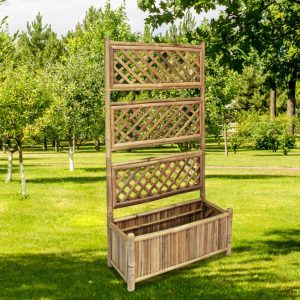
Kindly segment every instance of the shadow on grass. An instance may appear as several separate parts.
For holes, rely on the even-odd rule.
[[[33,300],[42,299],[139,299],[270,299],[279,299],[291,293],[287,290],[276,288],[276,284],[281,284],[281,279],[274,276],[271,271],[265,268],[252,267],[251,263],[235,264],[232,268],[231,261],[241,259],[232,257],[228,259],[220,256],[188,266],[183,269],[172,271],[137,284],[135,293],[128,293],[125,283],[113,268],[108,268],[106,264],[106,257],[98,252],[87,251],[76,253],[42,254],[0,257],[0,298],[13,300],[18,299],[29,299]],[[211,269],[210,264],[212,260],[222,260],[217,269]],[[264,282],[266,286],[270,280],[270,275],[274,284],[270,287],[263,286]]]
[[[253,154],[253,156],[258,157],[266,157],[271,156],[275,157],[278,156],[276,157],[281,156],[286,157],[284,154],[279,152],[278,154],[278,152],[276,153],[270,152],[272,153],[255,154]],[[300,153],[288,153],[288,155],[286,156],[300,156]]]
[[[297,176],[297,175],[281,175],[275,174],[273,175],[263,174],[223,174],[208,174],[204,177],[209,178],[230,179],[236,180],[237,179],[247,180],[250,179],[271,179],[273,180],[277,178],[279,179],[285,178],[289,178]]]
[[[246,241],[242,242],[239,246],[234,248],[234,252],[247,252],[254,251],[257,253],[261,253],[268,254],[273,256],[280,255],[286,255],[292,252],[300,252],[300,229],[287,229],[285,230],[276,230],[266,231],[263,236],[265,237],[260,240],[256,240],[254,244],[250,241]]]
[[[69,177],[65,176],[67,177],[61,177],[41,178],[29,179],[28,178],[27,183],[38,183],[36,184],[42,183],[46,184],[59,183],[73,183],[82,184],[96,182],[103,182],[107,179],[106,178],[105,176],[91,177],[87,176],[81,177]]]
[[[107,171],[106,170],[106,168],[104,167],[79,167],[78,169],[88,172],[93,172],[98,173]]]

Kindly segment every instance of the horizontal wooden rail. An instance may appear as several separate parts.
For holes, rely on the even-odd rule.
[[[113,146],[112,147],[112,151],[116,151],[134,149],[142,148],[147,147],[152,147],[159,146],[165,144],[172,144],[181,143],[189,141],[200,141],[201,137],[202,137],[201,134],[197,134],[193,135],[185,136],[173,138],[166,138],[158,139],[150,141],[142,141],[123,143],[117,143]]]
[[[167,83],[155,84],[155,87],[154,84],[115,84],[111,87],[111,91],[138,91],[159,90],[165,90],[184,89],[188,89],[186,88],[193,89],[200,89],[202,88],[202,84],[198,83],[188,83],[181,82],[183,83],[175,83],[177,84],[171,83]]]
[[[180,159],[185,159],[197,157],[201,157],[202,153],[201,151],[192,151],[190,152],[185,152],[166,156],[156,157],[149,157],[137,160],[134,160],[126,162],[122,162],[114,163],[112,166],[113,170],[118,170],[132,168],[140,167],[164,162],[169,162]]]
[[[116,203],[114,204],[114,208],[117,209],[139,204],[151,202],[157,200],[164,199],[164,198],[173,196],[178,195],[184,193],[195,191],[200,189],[201,187],[201,185],[199,184],[192,187],[184,188],[179,191],[166,192],[166,193],[158,195],[152,196],[150,196],[144,199],[131,200],[127,202],[122,202]]]
[[[110,105],[113,106],[134,105],[139,104],[147,104],[158,103],[160,104],[164,102],[167,103],[169,102],[174,103],[182,102],[187,101],[194,101],[201,102],[201,98],[199,97],[192,97],[190,98],[172,98],[164,99],[160,99],[142,100],[144,99],[138,100],[127,101],[121,102],[122,101],[115,102],[111,102]]]
[[[127,47],[141,49],[142,46],[147,48],[151,47],[156,49],[167,48],[173,48],[177,50],[179,47],[186,50],[187,49],[194,49],[198,51],[202,48],[202,45],[181,44],[171,43],[154,43],[136,42],[132,42],[114,41],[110,41],[110,46],[114,49],[124,49],[124,47]]]
[[[126,233],[131,231],[137,229],[149,226],[158,224],[163,223],[176,219],[184,217],[198,213],[202,211],[202,208],[191,211],[184,213],[175,215],[171,217],[166,218],[159,220],[154,221],[152,222],[141,224],[123,229],[124,232]]]
[[[152,209],[148,211],[136,214],[129,215],[113,219],[116,224],[121,222],[130,220],[142,217],[144,217],[157,213],[170,210],[177,208],[179,208],[183,206],[195,204],[200,204],[200,199],[191,199],[193,200],[189,200],[182,202],[173,204],[165,206],[160,208]]]
[[[135,241],[147,240],[147,239],[172,233],[191,228],[198,225],[212,222],[223,218],[228,217],[229,213],[225,212],[210,218],[204,219],[186,224],[181,225],[176,227],[163,230],[157,232],[151,233],[146,234],[135,237]]]

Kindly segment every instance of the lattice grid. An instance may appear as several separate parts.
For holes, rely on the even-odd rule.
[[[116,202],[119,203],[129,202],[135,200],[147,200],[147,198],[154,197],[163,198],[174,192],[178,193],[188,191],[200,186],[200,158],[198,155],[194,157],[182,158],[176,160],[159,162],[152,163],[148,165],[144,165],[139,167],[131,167],[119,169],[115,169],[116,197]]]
[[[113,144],[119,144],[132,142],[172,138],[187,136],[192,136],[200,133],[200,125],[199,114],[200,107],[199,102],[191,102],[193,103],[169,104],[162,104],[159,106],[152,106],[146,107],[143,105],[123,108],[122,106],[114,108],[114,127],[114,133]]]
[[[125,49],[114,50],[113,63],[114,63],[113,82],[115,84],[144,84],[169,83],[192,82],[199,82],[200,78],[200,53],[199,51],[161,50],[147,50]]]

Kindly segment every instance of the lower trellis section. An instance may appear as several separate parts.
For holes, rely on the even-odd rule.
[[[110,224],[111,238],[111,257],[110,262],[127,282],[129,291],[133,291],[137,282],[211,256],[225,251],[227,255],[231,254],[231,232],[232,210],[225,211],[208,202],[203,202],[196,200],[177,205],[173,205],[165,208],[145,213],[117,219],[115,222]]]

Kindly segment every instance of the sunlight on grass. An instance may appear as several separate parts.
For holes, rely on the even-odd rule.
[[[234,212],[233,223],[233,254],[229,258],[221,255],[157,277],[138,283],[135,292],[131,294],[127,293],[126,285],[117,273],[106,266],[106,225],[105,156],[103,152],[97,153],[83,150],[75,155],[76,170],[71,174],[68,170],[68,162],[66,153],[39,152],[31,151],[25,153],[26,174],[28,185],[28,199],[23,201],[20,197],[20,181],[16,164],[14,168],[13,181],[9,185],[4,182],[6,170],[6,156],[0,154],[0,242],[0,299],[178,299],[295,299],[300,296],[300,231],[299,227],[300,213],[300,171],[286,169],[286,167],[300,167],[300,152],[296,148],[286,157],[278,153],[274,154],[267,151],[243,151],[225,158],[222,152],[208,148],[206,178],[207,199],[224,208],[232,207]],[[155,149],[116,154],[116,161],[139,158],[150,155],[157,156],[175,149]],[[161,201],[153,201],[142,208],[138,206],[120,210],[119,215],[127,214],[157,207]],[[181,201],[187,196],[178,196],[163,203]],[[256,166],[262,168],[229,168],[237,166]],[[191,197],[197,197],[197,193],[193,192]],[[280,169],[263,168],[272,166]]]

